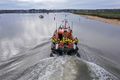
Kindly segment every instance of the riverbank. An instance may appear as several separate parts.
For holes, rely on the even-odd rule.
[[[82,11],[74,12],[74,14],[81,15],[87,18],[101,21],[107,23],[111,24],[120,25],[120,10],[84,10]]]
[[[116,19],[109,19],[96,16],[86,15],[80,15],[89,19],[101,21],[109,24],[116,25],[120,25],[120,20]]]

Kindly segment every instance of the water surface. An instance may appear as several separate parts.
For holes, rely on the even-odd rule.
[[[15,76],[11,74],[11,75],[8,73],[11,73],[12,72],[17,74],[18,75],[23,71],[31,66],[32,66],[38,63],[42,59],[48,58],[50,53],[50,38],[57,27],[61,24],[64,19],[68,19],[69,24],[74,27],[73,28],[73,33],[80,41],[79,45],[78,43],[79,48],[79,52],[81,56],[81,59],[94,63],[102,67],[109,72],[115,76],[119,78],[120,72],[120,48],[120,41],[119,43],[120,37],[120,25],[116,26],[116,25],[109,24],[102,22],[88,19],[81,16],[68,13],[54,13],[46,14],[40,13],[42,14],[1,14],[0,17],[0,76],[3,80],[7,80],[9,77],[10,80],[15,79],[16,79]],[[43,15],[44,17],[43,19],[39,18],[39,15]],[[10,76],[13,76],[15,78],[10,78]],[[5,76],[8,75],[9,75],[6,79]],[[54,19],[55,16],[55,21]]]

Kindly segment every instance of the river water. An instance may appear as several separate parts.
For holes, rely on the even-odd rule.
[[[69,13],[51,13],[47,14],[43,13],[38,13],[40,14],[0,14],[0,80],[119,80],[120,78],[120,41],[119,43],[120,37],[120,25],[115,25],[109,24],[102,22],[85,18],[81,16]],[[77,59],[73,57],[67,57],[67,56],[55,58],[49,58],[49,55],[51,51],[50,48],[50,39],[53,34],[53,33],[57,27],[61,24],[64,19],[67,19],[69,23],[72,27],[74,36],[78,37],[80,41],[78,45],[81,58]],[[43,15],[44,17],[43,19],[38,16]],[[71,74],[68,72],[71,71]]]

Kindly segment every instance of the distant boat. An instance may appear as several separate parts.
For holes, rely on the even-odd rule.
[[[45,17],[42,15],[40,15],[39,18],[41,18],[41,19]]]
[[[49,12],[46,13],[49,14]]]

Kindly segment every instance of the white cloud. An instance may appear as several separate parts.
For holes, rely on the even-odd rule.
[[[28,8],[41,8],[54,9],[58,9],[56,8],[62,9],[67,8],[65,9],[70,8],[72,9],[73,7],[74,9],[77,8],[82,9],[86,8],[87,9],[92,8],[90,9],[95,8],[100,8],[98,9],[103,8],[120,8],[120,1],[116,0],[0,0],[0,9],[5,8],[3,7],[8,8],[6,7],[11,8],[19,8],[17,9],[21,8],[25,9],[24,8],[30,9]]]
[[[47,2],[54,3],[63,3],[67,1],[68,0],[17,0],[19,2],[28,2],[41,3]],[[16,1],[16,0],[12,0],[15,1]]]

